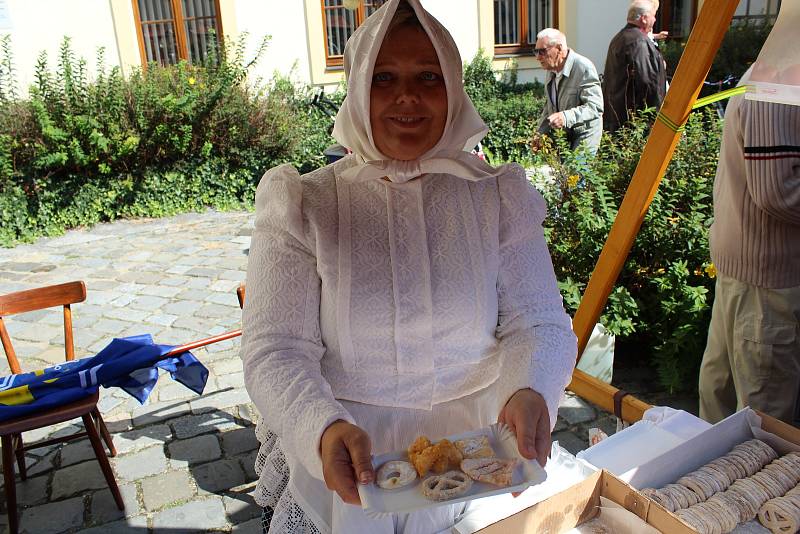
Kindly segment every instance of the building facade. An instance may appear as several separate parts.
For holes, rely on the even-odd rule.
[[[86,58],[91,77],[98,49],[103,47],[106,66],[118,66],[127,74],[151,62],[170,64],[181,60],[198,61],[205,57],[210,43],[217,38],[234,40],[243,35],[252,53],[265,36],[270,36],[269,48],[252,73],[255,78],[269,79],[277,72],[314,85],[334,86],[343,79],[342,54],[348,37],[384,0],[363,0],[357,10],[345,10],[342,0],[0,0],[0,34],[10,33],[17,77],[21,90],[33,81],[34,66],[41,51],[47,51],[52,66],[56,63],[59,47],[64,36],[69,36],[76,55]],[[422,0],[423,5],[449,28],[466,62],[482,50],[491,57],[498,72],[515,65],[521,82],[544,77],[532,53],[536,33],[544,27],[553,26],[563,30],[571,47],[591,59],[602,73],[609,40],[624,26],[628,0]],[[668,29],[673,36],[687,35],[703,0],[662,0],[657,29]],[[781,0],[741,0],[736,16],[739,23],[774,19]]]

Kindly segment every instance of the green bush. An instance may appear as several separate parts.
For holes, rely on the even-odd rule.
[[[500,80],[492,70],[491,60],[481,50],[464,68],[464,85],[477,110],[489,128],[489,132],[481,143],[490,163],[499,164],[510,161],[526,164],[536,160],[536,155],[532,152],[530,142],[544,103],[542,83],[520,84],[516,83],[516,75],[513,69],[505,73]]]
[[[252,201],[254,186],[265,170],[285,160],[312,168],[321,164],[323,144],[330,138],[322,123],[332,121],[310,104],[310,88],[297,88],[285,78],[273,79],[269,90],[243,83],[249,69],[266,50],[266,39],[251,60],[245,61],[243,39],[228,48],[212,45],[210,55],[202,65],[179,64],[168,68],[153,64],[124,78],[117,68],[105,69],[103,50],[98,51],[96,77],[89,81],[85,60],[74,57],[68,37],[64,39],[55,69],[50,68],[46,54],[40,55],[35,70],[35,81],[27,98],[20,98],[14,83],[10,41],[6,36],[0,42],[0,243],[5,247],[43,235],[55,235],[67,228],[130,216],[158,216],[211,206],[225,208]]]
[[[752,24],[738,24],[730,27],[725,35],[707,76],[707,80],[715,85],[706,85],[701,92],[702,97],[732,87],[756,59],[760,50],[771,30],[772,25]],[[661,47],[667,66],[668,76],[673,76],[677,67],[686,44],[686,40],[669,40]],[[715,84],[732,78],[727,84]]]
[[[632,346],[641,355],[650,355],[663,384],[674,391],[693,386],[705,343],[713,285],[707,235],[712,216],[711,196],[718,157],[721,123],[714,113],[692,115],[639,232],[600,322],[620,338],[621,346]],[[535,180],[549,204],[546,232],[558,278],[568,309],[574,313],[608,234],[643,149],[652,117],[642,116],[614,136],[604,136],[600,150],[594,159],[579,153],[573,154],[563,146],[546,151],[551,174],[539,173]],[[562,136],[555,144],[566,144]]]

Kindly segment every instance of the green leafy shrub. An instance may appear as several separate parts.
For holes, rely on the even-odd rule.
[[[491,69],[491,59],[481,51],[464,68],[464,85],[477,110],[489,128],[489,132],[481,143],[491,164],[499,164],[510,161],[514,161],[524,164],[534,161],[537,157],[531,150],[530,142],[543,106],[543,87],[541,83],[517,84],[514,68],[507,72],[500,79]]]
[[[650,355],[663,384],[674,391],[693,386],[705,343],[713,285],[707,234],[712,215],[712,191],[718,156],[721,123],[714,113],[693,114],[646,216],[600,321],[611,332],[617,335],[620,348],[631,347],[640,355]],[[574,313],[606,239],[642,152],[652,117],[642,116],[614,136],[604,136],[597,158],[567,151],[563,137],[545,152],[550,172],[539,172],[534,180],[549,203],[546,233],[560,285],[568,309]]]
[[[118,68],[106,69],[103,50],[98,50],[95,80],[88,80],[86,61],[75,57],[68,38],[64,38],[55,68],[50,67],[46,54],[39,55],[29,98],[19,98],[13,82],[13,62],[8,38],[0,40],[0,203],[0,244],[7,246],[43,235],[58,234],[67,228],[130,216],[157,216],[210,206],[229,207],[251,201],[255,184],[266,169],[282,161],[304,161],[301,150],[313,126],[296,116],[312,113],[304,92],[286,89],[291,85],[285,78],[274,79],[270,90],[244,83],[248,70],[266,50],[266,39],[250,61],[244,60],[244,39],[227,48],[213,45],[203,65],[180,64],[167,67],[152,64],[124,79]]]

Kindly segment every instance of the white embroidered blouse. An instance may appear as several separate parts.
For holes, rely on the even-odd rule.
[[[555,422],[558,403],[571,375],[576,355],[576,341],[560,296],[543,233],[544,200],[527,181],[522,167],[512,164],[502,176],[475,182],[436,173],[400,184],[377,180],[354,184],[339,179],[340,172],[354,164],[351,156],[302,177],[288,164],[268,171],[259,184],[256,197],[256,218],[247,273],[242,346],[246,386],[266,425],[280,437],[284,452],[316,478],[323,479],[318,445],[324,429],[338,418],[358,424],[337,399],[371,405],[422,409],[463,397],[494,384],[497,394],[497,414],[514,391],[530,386],[547,401],[552,426]]]

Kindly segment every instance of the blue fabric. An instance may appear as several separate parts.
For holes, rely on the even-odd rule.
[[[0,378],[0,422],[78,400],[96,392],[100,385],[107,387],[120,387],[143,404],[155,386],[161,369],[169,372],[172,378],[200,395],[207,381],[208,371],[196,357],[188,352],[164,360],[162,356],[172,350],[173,346],[155,344],[149,334],[116,339],[94,356],[60,364],[37,371]]]

